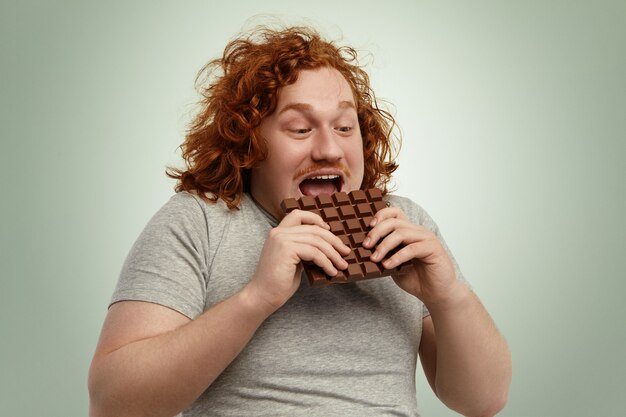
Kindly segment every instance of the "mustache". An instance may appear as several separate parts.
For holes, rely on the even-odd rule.
[[[298,171],[294,174],[293,179],[294,180],[307,175],[312,172],[326,168],[331,168],[339,170],[343,173],[345,178],[351,178],[351,173],[348,167],[342,163],[331,163],[329,164],[314,164]]]

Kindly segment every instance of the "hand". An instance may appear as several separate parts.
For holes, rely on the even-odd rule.
[[[330,231],[330,227],[317,214],[300,210],[294,210],[285,216],[278,226],[271,230],[265,243],[254,275],[248,285],[260,300],[267,304],[272,312],[281,307],[295,292],[299,287],[302,270],[301,261],[311,261],[324,270],[327,275],[333,276],[337,274],[337,269],[346,269],[348,264],[342,257],[348,254],[351,250],[341,240]]]
[[[437,303],[448,300],[453,294],[459,284],[456,279],[454,266],[444,247],[434,233],[422,226],[411,223],[401,209],[397,207],[388,207],[378,211],[369,226],[373,226],[362,245],[367,248],[376,248],[370,258],[377,262],[383,260],[382,264],[386,269],[391,269],[407,261],[412,262],[415,268],[409,268],[407,272],[400,274],[394,274],[393,279],[399,287],[418,298],[427,305],[431,303]],[[402,243],[406,246],[385,260],[388,253]]]

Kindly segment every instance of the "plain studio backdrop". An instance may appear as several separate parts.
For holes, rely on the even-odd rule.
[[[193,85],[196,73],[208,60],[220,56],[226,43],[239,31],[269,21],[312,24],[329,37],[361,49],[377,96],[391,103],[404,139],[396,181],[397,193],[413,198],[434,216],[462,268],[510,344],[515,365],[509,405],[500,415],[511,417],[619,416],[626,410],[625,308],[625,252],[626,26],[625,1],[315,1],[244,1],[160,2],[4,1],[0,7],[1,262],[0,313],[0,416],[85,416],[88,409],[87,372],[110,297],[126,254],[148,220],[172,196],[174,183],[163,175],[166,165],[181,165],[179,146],[198,98]],[[431,394],[420,368],[417,373],[418,402],[424,416],[454,416]]]

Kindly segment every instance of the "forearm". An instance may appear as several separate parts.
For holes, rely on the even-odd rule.
[[[508,347],[504,339],[495,326],[491,318],[474,293],[462,284],[452,299],[447,302],[428,306],[431,315],[436,337],[436,363],[435,386],[437,395],[445,404],[467,416],[493,416],[505,405],[511,378],[511,361]]]
[[[173,416],[193,402],[224,370],[249,342],[258,327],[272,312],[260,305],[244,290],[207,311],[196,319],[170,332],[131,343],[94,359],[90,373],[91,413],[92,417],[115,416]]]

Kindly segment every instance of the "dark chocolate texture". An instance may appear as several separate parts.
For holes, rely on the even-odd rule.
[[[344,259],[348,262],[348,268],[344,270],[338,270],[338,274],[333,277],[326,275],[324,271],[312,262],[303,262],[311,287],[321,287],[334,283],[344,283],[386,276],[403,271],[406,268],[412,268],[411,264],[407,262],[391,270],[384,268],[380,262],[374,262],[369,259],[372,251],[361,246],[370,228],[369,224],[373,218],[374,214],[386,206],[380,190],[376,188],[366,190],[356,190],[348,193],[338,192],[331,195],[320,195],[315,197],[305,196],[299,199],[289,198],[282,201],[281,208],[285,215],[295,209],[310,211],[320,215],[324,221],[328,223],[331,231],[350,247],[351,251]],[[402,247],[398,247],[387,256],[389,257]]]

